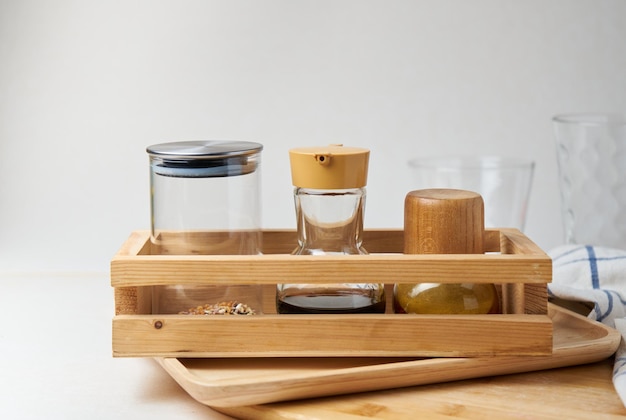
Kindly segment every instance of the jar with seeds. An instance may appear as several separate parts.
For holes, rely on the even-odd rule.
[[[185,141],[151,145],[147,149],[150,165],[151,243],[153,254],[166,255],[239,255],[260,254],[262,248],[260,192],[260,169],[262,145],[258,143],[238,141]],[[152,313],[191,313],[190,308],[209,307],[235,301],[253,308],[259,307],[261,299],[260,287],[249,285],[230,285],[226,278],[223,285],[206,285],[198,286],[186,285],[183,273],[180,285],[168,286],[153,286]],[[216,314],[211,309],[204,314]],[[229,314],[239,314],[228,310]]]

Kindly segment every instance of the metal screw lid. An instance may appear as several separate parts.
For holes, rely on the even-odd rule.
[[[146,151],[150,155],[151,165],[155,173],[165,176],[180,177],[213,177],[236,176],[250,173],[256,170],[259,162],[258,155],[263,149],[262,145],[254,142],[236,141],[183,141],[157,144],[147,147]]]

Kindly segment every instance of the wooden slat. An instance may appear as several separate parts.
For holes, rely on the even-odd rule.
[[[152,313],[152,286],[143,286],[141,287],[130,287],[114,288],[115,305],[115,315],[126,314],[145,314]]]
[[[551,274],[544,284],[530,284],[530,282],[503,285],[503,293],[507,308],[510,313],[547,314],[548,310],[547,301],[547,283],[551,282]],[[545,261],[546,267],[552,270],[552,260],[535,243],[518,230],[509,228],[505,229],[501,229],[500,244],[501,252],[505,254],[524,255],[533,255],[542,257]]]
[[[343,356],[488,356],[501,354],[520,355],[546,355],[552,352],[552,324],[548,316],[536,315],[404,315],[374,314],[358,315],[346,314],[342,315],[275,315],[253,316],[213,316],[209,319],[199,316],[170,315],[118,316],[113,320],[113,348],[115,356],[156,356],[220,357]]]
[[[525,312],[525,288],[523,283],[514,283],[510,284],[502,284],[502,294],[503,300],[502,309],[503,313],[510,314],[517,314]]]
[[[547,284],[524,284],[524,298],[525,302],[524,313],[529,314],[548,314],[548,301]]]
[[[150,255],[151,246],[150,245],[150,235],[149,231],[144,231],[140,230],[131,232],[127,240],[123,244],[115,256],[128,256],[132,257],[138,255]]]
[[[506,254],[531,255],[541,256],[549,259],[546,253],[529,238],[517,229],[509,228],[502,228],[500,231],[500,243],[501,253]]]
[[[501,238],[500,240],[501,235],[500,230],[496,229],[485,229],[484,244],[484,252],[500,252],[500,244]]]
[[[111,284],[115,287],[174,284],[219,284],[224,282],[248,284],[266,284],[287,282],[310,283],[406,283],[423,282],[446,283],[548,283],[551,278],[551,265],[549,260],[526,255],[499,256],[495,255],[379,255],[299,256],[277,254],[258,256],[156,256],[116,257],[111,264]]]
[[[146,295],[150,292],[146,287],[122,287],[114,289],[115,307],[115,314],[140,314],[150,312],[149,297]],[[139,255],[150,255],[150,250],[149,233],[145,231],[137,231],[132,233],[119,250],[117,254],[119,256],[133,257]]]

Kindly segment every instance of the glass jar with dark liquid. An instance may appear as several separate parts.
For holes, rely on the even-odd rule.
[[[293,149],[290,153],[298,236],[298,247],[293,251],[293,255],[329,255],[368,254],[362,245],[363,219],[366,193],[365,189],[369,155],[368,149],[334,146]],[[347,283],[301,284],[292,284],[278,284],[277,289],[277,312],[283,314],[330,313],[334,314],[347,313],[382,313],[386,310],[383,284],[363,283]]]

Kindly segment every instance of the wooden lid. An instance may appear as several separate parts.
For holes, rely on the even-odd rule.
[[[404,223],[404,254],[482,254],[484,250],[484,205],[482,197],[477,193],[465,190],[447,189],[423,189],[409,192],[405,198]]]

